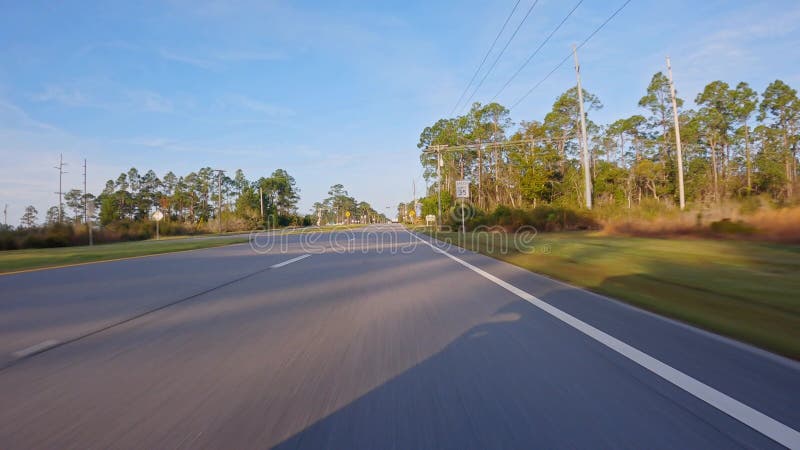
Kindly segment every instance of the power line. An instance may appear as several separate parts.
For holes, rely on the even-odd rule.
[[[555,138],[541,138],[523,139],[511,141],[477,144],[477,143],[452,146],[446,145],[433,145],[423,150],[423,153],[430,154],[453,152],[476,151],[480,148],[500,148],[525,144],[550,143],[570,141],[576,137],[572,135]]]
[[[513,40],[518,32],[529,16],[535,6],[538,4],[539,0],[535,0],[507,42],[495,59],[493,63],[480,81],[475,88],[469,98],[466,102],[462,107],[469,105],[470,102],[497,64],[503,55],[505,51]]]
[[[521,0],[517,0],[515,4],[500,30],[494,40],[489,49],[486,53],[478,67],[467,85],[464,90],[461,94],[456,104],[453,108],[450,114],[451,115],[456,111],[462,100],[474,81],[476,77],[485,63],[488,57],[505,29],[507,25],[517,8]]]
[[[518,100],[509,108],[509,111],[514,109],[517,106],[545,81],[568,60],[574,55],[570,52],[543,78],[537,83]],[[632,0],[627,0],[585,39],[580,44],[576,46],[576,49],[580,49],[626,7]]]
[[[520,67],[509,79],[495,95],[490,102],[495,100],[509,85],[530,62],[549,41],[552,37],[563,25],[567,20],[582,3],[585,0],[579,0],[577,4],[573,7],[557,26],[542,42],[536,49]]]

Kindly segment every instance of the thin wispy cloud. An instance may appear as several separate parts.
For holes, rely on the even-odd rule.
[[[173,112],[175,108],[173,101],[156,92],[145,89],[129,89],[122,86],[114,86],[110,89],[106,86],[95,86],[95,94],[89,94],[92,87],[78,88],[55,85],[47,85],[43,90],[29,96],[33,101],[41,103],[54,103],[73,108],[96,108],[111,111],[135,111],[165,113]],[[83,84],[92,84],[88,82]]]
[[[76,89],[68,88],[61,86],[47,85],[44,90],[30,96],[34,101],[41,102],[54,102],[73,107],[80,107],[99,106],[92,101],[82,92]]]
[[[173,105],[172,101],[155,92],[144,90],[136,90],[127,92],[127,96],[131,106],[142,110],[146,112],[154,112],[167,113],[173,111]]]
[[[256,62],[275,61],[287,58],[285,53],[277,51],[247,51],[237,50],[215,51],[203,52],[203,56],[199,56],[168,50],[158,50],[158,56],[165,60],[188,65],[203,69],[222,69],[227,64],[233,63]]]
[[[164,50],[159,50],[158,55],[165,60],[181,63],[206,69],[213,67],[213,62],[207,59],[180,54],[176,52]]]
[[[246,96],[239,95],[227,96],[227,99],[232,105],[246,109],[272,118],[291,117],[295,115],[294,111],[288,108],[283,107],[251,98]]]
[[[275,51],[235,51],[227,51],[219,52],[214,54],[214,59],[218,61],[240,61],[244,62],[251,61],[272,61],[285,59],[286,57],[285,52]]]
[[[34,119],[24,110],[18,106],[0,98],[0,130],[4,130],[20,131],[31,130],[60,131],[57,127]]]

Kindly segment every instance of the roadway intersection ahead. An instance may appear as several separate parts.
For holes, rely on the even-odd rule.
[[[638,310],[480,255],[451,248],[445,254],[398,226],[381,226],[330,235],[289,235],[273,246],[254,249],[246,244],[136,259],[0,276],[0,448],[563,448],[675,448],[800,447],[800,364]]]

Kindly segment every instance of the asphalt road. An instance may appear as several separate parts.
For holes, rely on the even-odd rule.
[[[476,254],[449,249],[449,257],[396,225],[355,230],[335,235],[289,235],[255,251],[247,244],[144,258],[0,276],[0,448],[269,448],[649,448],[775,448],[800,446],[800,364],[695,329]]]

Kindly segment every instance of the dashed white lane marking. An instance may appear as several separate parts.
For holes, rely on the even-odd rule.
[[[683,390],[784,446],[793,449],[800,449],[800,432],[701,382],[641,351],[543,301],[521,289],[437,247],[431,243],[409,232],[412,236],[431,247],[434,251],[442,254],[528,302],[547,313],[629,359]]]
[[[276,269],[301,260],[311,256],[311,254],[306,254],[299,256],[270,266],[271,269]]]
[[[59,344],[59,341],[55,340],[47,340],[42,342],[18,351],[14,352],[12,355],[17,358],[21,358],[29,356],[34,354],[39,353]]]

